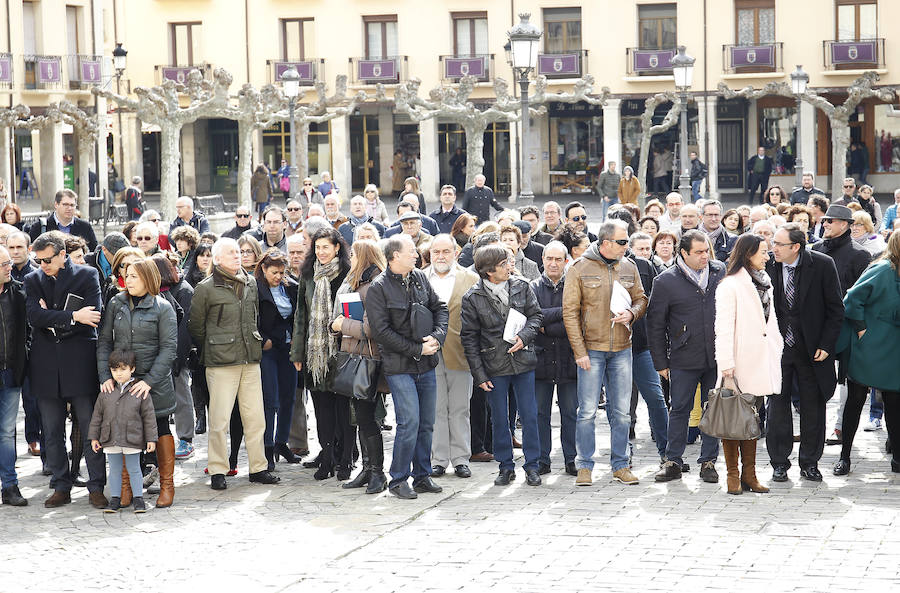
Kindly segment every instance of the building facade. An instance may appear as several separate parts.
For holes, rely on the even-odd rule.
[[[117,41],[128,49],[128,65],[120,81],[105,73],[104,84],[120,84],[123,91],[183,78],[192,67],[209,75],[220,66],[234,75],[234,93],[246,82],[256,87],[275,82],[290,64],[296,67],[308,92],[317,79],[333,90],[337,75],[348,75],[352,92],[384,84],[388,101],[367,101],[349,116],[309,126],[303,170],[317,181],[323,171],[330,171],[344,194],[374,182],[384,194],[392,193],[394,175],[420,175],[427,196],[452,179],[450,158],[466,141],[460,125],[437,118],[416,124],[395,110],[390,99],[399,82],[414,77],[421,79],[421,93],[456,82],[465,72],[480,78],[471,101],[488,106],[494,99],[493,80],[514,78],[505,54],[506,32],[524,11],[543,32],[537,73],[548,78],[550,92],[569,91],[584,73],[594,76],[596,93],[607,86],[611,93],[605,105],[549,103],[544,114],[532,119],[525,160],[535,194],[590,194],[608,161],[636,166],[645,98],[675,88],[670,62],[679,44],[696,59],[688,113],[688,144],[709,166],[709,193],[740,192],[746,183],[746,161],[761,144],[776,163],[771,183],[792,186],[798,153],[821,187],[828,187],[832,160],[829,122],[822,112],[785,96],[724,100],[716,90],[720,83],[736,88],[786,81],[799,63],[809,75],[809,87],[838,105],[847,97],[847,87],[866,70],[879,73],[878,87],[899,83],[900,45],[888,38],[888,24],[900,17],[900,3],[883,0],[677,0],[597,0],[590,2],[543,0],[410,2],[359,0],[127,0],[7,0],[6,50],[14,65],[14,79],[0,92],[33,107],[65,94],[92,106],[94,99],[82,90],[28,88],[27,54],[80,55],[88,46],[75,46],[62,33],[72,8],[94,16],[76,35],[94,41],[107,59]],[[207,118],[183,127],[180,181],[182,194],[234,193],[237,181],[237,123]],[[849,119],[854,149],[847,158],[857,177],[864,176],[881,193],[900,186],[900,120],[893,106],[867,98]],[[159,180],[159,132],[128,113],[106,110],[111,131],[108,152],[123,179],[138,173],[152,192]],[[500,195],[516,194],[521,176],[518,123],[494,123],[485,133],[485,175]],[[276,169],[289,155],[290,124],[280,123],[260,131],[254,141],[254,161]],[[61,180],[59,157],[48,148],[33,165],[44,185]],[[676,149],[680,131],[677,126],[653,138],[653,158],[671,163],[667,153]],[[20,174],[25,139],[15,137],[16,166],[7,165],[8,175]],[[65,130],[58,130],[61,140],[38,140],[65,154]],[[31,45],[17,33],[21,22],[36,31]],[[662,104],[653,119],[660,123],[669,107]]]

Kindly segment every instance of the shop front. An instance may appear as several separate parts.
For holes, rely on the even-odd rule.
[[[588,104],[583,102],[573,103],[554,102],[548,105],[550,177],[550,194],[586,194],[594,192],[598,176],[604,168],[603,147],[603,114],[601,106]]]
[[[680,123],[652,137],[648,158],[646,179],[641,180],[642,191],[662,193],[670,191],[678,186],[676,171],[678,164],[680,129]],[[641,117],[645,110],[645,98],[633,99],[622,100],[620,109],[621,123],[621,146],[622,162],[617,169],[620,174],[625,165],[631,166],[637,176],[639,168],[642,133]],[[696,103],[691,101],[688,105],[688,151],[698,150],[699,116]],[[652,117],[652,125],[662,124],[671,107],[671,103],[664,103],[657,106]],[[701,161],[705,157],[700,155]]]
[[[317,175],[324,171],[331,171],[332,165],[329,121],[321,123],[310,123],[307,144],[307,170],[305,174],[310,176]],[[280,167],[283,158],[289,165],[291,161],[290,148],[290,122],[278,122],[263,130],[263,161],[274,174]],[[300,144],[300,138],[298,138],[298,147]]]
[[[507,195],[511,192],[510,143],[510,126],[508,122],[497,122],[488,125],[483,137],[483,156],[485,163],[483,170],[486,179],[485,183],[499,195]],[[466,155],[466,142],[465,133],[461,125],[452,123],[438,123],[438,142],[440,181],[441,185],[448,184],[454,184],[452,168],[450,162],[458,147]]]

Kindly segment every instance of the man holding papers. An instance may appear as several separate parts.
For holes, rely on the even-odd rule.
[[[537,363],[534,342],[542,324],[543,316],[535,294],[525,279],[511,275],[515,262],[505,246],[493,244],[480,247],[474,254],[474,263],[481,280],[468,291],[462,300],[461,321],[461,342],[475,384],[486,392],[492,416],[493,453],[500,470],[494,485],[508,485],[515,477],[512,440],[509,424],[508,395],[511,386],[515,397],[522,426],[526,484],[534,486],[540,485],[539,465],[540,447],[537,417],[534,371]]]
[[[593,456],[595,451],[595,420],[602,385],[606,386],[607,405],[606,410],[610,428],[610,459],[614,479],[626,484],[638,484],[638,479],[629,471],[628,446],[632,378],[631,323],[645,313],[647,301],[636,265],[624,256],[628,242],[628,229],[625,222],[610,219],[600,227],[597,241],[568,269],[563,296],[563,320],[578,367],[578,410],[576,424],[576,486],[592,485]]]

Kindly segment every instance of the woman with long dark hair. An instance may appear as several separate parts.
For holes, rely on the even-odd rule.
[[[346,480],[350,477],[355,431],[350,424],[350,399],[326,390],[329,362],[338,350],[337,339],[331,332],[332,308],[337,291],[344,280],[350,267],[349,250],[338,231],[332,227],[326,227],[315,232],[311,238],[311,248],[307,253],[301,268],[290,358],[298,371],[306,371],[305,383],[310,390],[314,404],[318,436],[321,449],[318,460],[318,468],[314,475],[318,481],[335,475],[335,461],[338,466],[338,479]]]
[[[464,212],[456,220],[452,226],[450,233],[461,249],[469,242],[476,229],[476,225],[475,218],[469,214]]]
[[[718,284],[716,296],[715,345],[716,362],[725,384],[733,383],[742,391],[757,395],[757,408],[762,405],[762,396],[777,395],[781,390],[781,362],[783,343],[776,316],[771,282],[765,271],[765,265],[769,258],[765,239],[760,235],[744,234],[739,237],[729,258],[726,275]],[[768,489],[759,482],[755,474],[757,440],[721,440],[727,468],[727,490],[729,494],[742,494],[745,489],[764,494]],[[739,456],[743,467],[738,469]]]
[[[373,400],[352,399],[351,403],[359,432],[359,443],[364,466],[355,479],[343,485],[344,488],[357,488],[367,485],[366,493],[371,494],[382,492],[387,486],[387,479],[383,470],[384,454],[380,423],[375,416],[384,415],[383,393],[388,391],[384,378],[380,376],[378,392]],[[337,296],[355,292],[359,294],[364,310],[368,289],[371,283],[386,267],[385,255],[375,242],[366,240],[356,240],[350,249],[350,268],[343,283],[337,291]],[[368,319],[364,312],[362,321],[344,316],[340,302],[336,297],[331,330],[341,337],[340,350],[346,352],[357,352],[379,358],[378,346],[370,339]]]

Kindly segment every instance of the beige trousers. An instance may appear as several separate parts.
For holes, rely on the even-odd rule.
[[[206,374],[210,397],[208,417],[208,470],[210,475],[225,474],[229,470],[226,434],[234,404],[236,399],[244,429],[244,440],[248,455],[250,474],[266,470],[267,462],[264,452],[263,439],[265,425],[260,367],[258,363],[217,367],[206,367]]]

